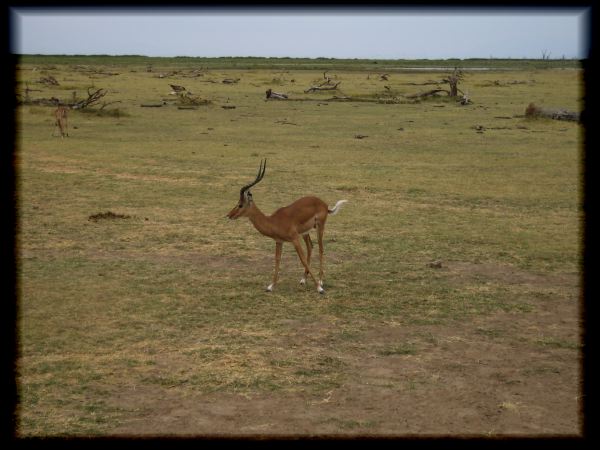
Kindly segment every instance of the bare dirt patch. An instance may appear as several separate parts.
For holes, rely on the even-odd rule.
[[[494,263],[476,263],[457,261],[450,261],[443,264],[458,282],[466,280],[481,280],[490,281],[512,285],[519,284],[534,286],[553,286],[576,287],[580,279],[578,274],[567,274],[563,273],[555,274],[542,274],[521,270],[511,266]]]
[[[305,323],[302,319],[285,320],[286,333],[275,339],[281,351],[306,359],[311,352],[319,352],[323,358],[337,361],[340,383],[318,390],[298,386],[283,390],[246,392],[216,391],[207,393],[190,391],[178,386],[137,389],[128,387],[113,393],[108,400],[115,405],[141,411],[140,415],[122,423],[113,431],[117,435],[140,436],[189,435],[194,436],[370,436],[574,436],[582,433],[579,316],[576,275],[542,276],[495,265],[476,265],[456,262],[447,266],[458,279],[477,277],[507,282],[546,285],[551,281],[574,289],[570,298],[544,298],[533,311],[525,313],[500,311],[442,325],[404,325],[394,321],[370,322],[346,345],[336,345],[335,328],[330,321]]]

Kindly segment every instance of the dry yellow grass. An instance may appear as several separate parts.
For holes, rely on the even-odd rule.
[[[575,123],[521,118],[529,101],[580,111],[582,92],[580,70],[489,71],[469,73],[462,85],[474,102],[466,107],[441,98],[415,103],[339,102],[328,100],[333,93],[304,94],[305,89],[323,76],[321,70],[237,69],[207,68],[199,78],[155,76],[168,66],[147,73],[142,66],[104,67],[121,75],[97,76],[61,63],[52,67],[26,62],[18,68],[19,85],[43,89],[34,96],[67,99],[83,95],[88,87],[108,89],[106,101],[120,101],[105,108],[120,113],[107,115],[70,111],[70,138],[52,138],[53,116],[50,107],[23,105],[18,108],[19,328],[19,434],[23,436],[107,434],[150,413],[148,408],[118,400],[128,388],[164,396],[296,394],[316,404],[363,375],[356,367],[381,358],[423,364],[425,351],[469,344],[474,336],[461,334],[471,321],[503,313],[532,318],[549,306],[577,302],[577,280],[580,244],[581,128]],[[303,195],[318,195],[331,205],[343,198],[350,200],[342,212],[329,220],[325,236],[325,299],[297,283],[303,271],[291,247],[284,246],[281,280],[275,293],[265,294],[274,266],[274,242],[258,234],[247,221],[228,222],[224,215],[235,204],[241,185],[251,181],[263,156],[269,161],[265,179],[252,190],[258,206],[267,214]],[[577,321],[569,321],[547,337],[565,345],[541,348],[525,329],[486,336],[498,345],[508,334],[517,354],[520,348],[571,353],[566,365],[578,369]],[[365,71],[337,71],[333,75],[341,82],[339,96],[390,97],[382,82]],[[171,104],[158,108],[139,107],[171,97],[169,83],[180,84],[211,103],[183,111]],[[431,387],[433,393],[455,370],[441,365],[434,376],[383,383],[396,396],[403,385],[412,393]],[[422,89],[410,84],[439,78],[439,73],[397,72],[385,83],[398,99]],[[378,431],[382,420],[359,410],[355,419],[323,419],[324,429]],[[311,101],[265,101],[264,91],[268,88]],[[422,337],[455,326],[462,341]],[[523,414],[528,411],[507,398],[490,405]],[[373,332],[383,328],[408,334],[390,343]],[[61,86],[49,88],[35,84],[41,74],[53,74]],[[129,217],[92,221],[88,217],[109,211]],[[442,259],[443,270],[428,269],[427,262]],[[238,84],[222,84],[223,78],[240,78]],[[564,428],[570,430],[575,420],[570,415]],[[511,320],[494,329],[511,329]]]

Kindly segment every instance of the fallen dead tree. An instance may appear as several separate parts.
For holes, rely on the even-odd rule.
[[[458,96],[458,92],[461,92],[462,95],[464,93],[458,89],[458,84],[464,77],[463,71],[455,67],[455,68],[452,74],[442,80],[444,82],[448,83],[450,88],[449,96],[454,97]]]
[[[171,72],[160,73],[156,75],[155,74],[155,78],[167,78],[172,77],[179,74],[179,71],[169,71]]]
[[[192,94],[185,94],[181,95],[178,95],[178,104],[182,106],[188,106],[192,105],[193,106],[206,105],[212,103],[212,101],[207,99],[203,99],[199,97]]]
[[[408,100],[403,97],[378,98],[360,97],[338,96],[335,95],[328,98],[306,98],[308,97],[293,98],[281,99],[290,102],[315,102],[319,103],[324,102],[346,102],[390,104],[395,104],[414,103],[419,101],[417,100]]]
[[[437,95],[442,92],[448,94],[448,91],[444,89],[441,89],[437,88],[439,89],[434,89],[424,92],[414,94],[406,95],[405,98],[414,99],[419,98],[423,98],[432,96]]]
[[[442,79],[440,82],[430,81],[422,83],[405,83],[403,84],[418,85],[439,85],[445,83],[449,84],[449,89],[444,89],[438,88],[423,92],[414,94],[406,95],[405,98],[423,98],[439,94],[439,93],[444,92],[451,97],[457,97],[459,92],[462,94],[461,103],[465,104],[470,102],[467,95],[458,88],[458,84],[464,77],[463,71],[455,67],[453,73]]]
[[[172,84],[169,85],[173,91],[168,95],[175,95],[177,98],[177,102],[179,106],[196,106],[211,103],[209,100],[202,99],[185,88],[184,86]]]
[[[171,84],[168,85],[172,88],[172,93],[171,91],[170,95],[175,95],[179,94],[183,92],[190,92],[183,86]]]
[[[60,101],[61,100],[55,97],[51,97],[49,98],[37,98],[33,99],[29,98],[19,99],[18,102],[20,104],[29,105],[50,106],[54,106],[65,105],[65,103]]]
[[[531,84],[536,84],[535,78],[530,80],[511,80],[507,81],[495,80],[485,80],[477,85],[483,87],[506,87],[514,85]]]
[[[527,107],[525,111],[525,116],[529,118],[537,118],[539,117],[552,119],[556,120],[575,121],[579,122],[580,118],[580,114],[579,113],[562,109],[551,109],[538,107],[534,103],[530,103]]]
[[[43,77],[38,80],[39,83],[44,84],[50,86],[58,86],[59,84],[59,82],[52,76],[46,76],[48,77]]]
[[[94,67],[86,65],[75,65],[70,67],[72,71],[87,73],[91,78],[93,75],[112,76],[121,75],[117,72],[109,72],[102,69],[98,69]]]
[[[110,219],[108,220],[121,219],[128,219],[132,217],[129,215],[122,214],[118,213],[114,213],[111,211],[106,211],[108,212],[94,214],[89,216],[88,219],[89,221],[98,222],[99,220],[103,220]]]
[[[101,88],[91,92],[90,87],[87,90],[88,97],[87,98],[73,103],[69,105],[72,109],[83,109],[88,107],[93,106],[99,102],[101,98],[102,98],[107,94],[106,90]]]
[[[278,93],[271,90],[273,89],[268,89],[266,92],[266,99],[275,99],[284,100],[288,99],[288,96],[286,94]]]
[[[284,120],[279,120],[275,121],[276,124],[289,125],[299,126],[298,125],[298,124],[291,122],[287,121],[287,119],[282,119]]]
[[[188,74],[184,73],[179,76],[183,77],[192,78],[200,77],[204,76],[202,69],[193,69],[195,70],[191,70]]]
[[[437,81],[429,80],[431,81],[421,82],[419,83],[415,82],[406,82],[400,83],[398,84],[405,85],[419,86],[432,85],[439,85],[443,83],[442,81]]]
[[[78,100],[73,95],[73,100],[69,102],[67,101],[62,101],[55,97],[33,99],[29,98],[29,90],[26,90],[25,98],[20,101],[21,104],[51,106],[65,106],[71,109],[82,109],[93,106],[96,106],[101,99],[107,94],[106,90],[101,88],[92,92],[89,88],[87,92],[88,96],[86,99]],[[108,105],[116,102],[103,103],[102,109],[103,108]]]
[[[318,91],[332,90],[336,90],[339,85],[342,82],[340,81],[333,85],[328,85],[312,86],[303,92],[308,93]]]
[[[438,95],[443,92],[447,94],[448,97],[457,98],[459,93],[463,95],[457,100],[462,105],[466,105],[472,103],[469,95],[458,88],[458,84],[464,77],[462,70],[458,68],[455,68],[452,74],[443,79],[439,82],[430,81],[418,84],[421,85],[429,85],[433,84],[438,85],[446,82],[449,86],[449,89],[436,88],[431,90],[414,94],[406,95],[405,98],[410,99],[421,99]],[[416,83],[407,83],[416,85]]]

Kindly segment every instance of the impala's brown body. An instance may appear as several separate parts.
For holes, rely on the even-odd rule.
[[[254,203],[249,188],[258,183],[264,175],[266,164],[266,159],[263,166],[262,162],[255,182],[241,188],[239,202],[226,216],[231,219],[235,219],[246,216],[260,233],[271,238],[276,241],[275,263],[275,271],[272,283],[266,289],[271,292],[277,282],[283,243],[288,241],[293,244],[304,267],[305,271],[300,283],[305,284],[306,276],[310,275],[317,287],[318,292],[323,293],[323,235],[328,215],[337,213],[339,207],[345,200],[339,201],[334,208],[330,210],[325,202],[314,196],[302,197],[286,207],[279,208],[270,216],[265,215]],[[320,262],[319,279],[316,279],[310,269],[310,261],[312,250],[312,243],[309,233],[312,229],[316,229],[318,238]],[[304,239],[308,253],[305,255],[299,239]]]
[[[62,137],[68,136],[68,132],[67,115],[68,108],[64,106],[59,106],[55,111],[55,130],[57,126]]]

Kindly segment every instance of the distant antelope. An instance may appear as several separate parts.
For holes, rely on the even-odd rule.
[[[283,243],[290,242],[294,245],[296,251],[304,268],[304,275],[300,281],[301,284],[305,284],[307,275],[311,277],[315,284],[319,293],[324,294],[323,283],[323,236],[326,221],[329,215],[335,215],[347,200],[339,200],[331,210],[320,198],[310,196],[302,197],[286,207],[279,208],[270,216],[264,215],[253,202],[252,195],[249,189],[261,181],[264,176],[266,167],[266,158],[261,164],[256,178],[253,182],[242,187],[238,203],[227,215],[228,218],[234,220],[240,217],[248,217],[256,229],[262,234],[275,240],[276,244],[275,253],[275,270],[272,283],[266,288],[268,292],[272,291],[277,283]],[[317,229],[320,262],[319,277],[317,281],[310,269],[310,260],[313,246],[309,233],[312,229]],[[303,238],[307,249],[307,257],[304,252],[299,239]]]
[[[68,137],[68,132],[67,115],[68,107],[64,106],[60,106],[54,111],[55,119],[55,127],[53,133],[54,137],[54,131],[58,128],[60,132],[61,137]]]

